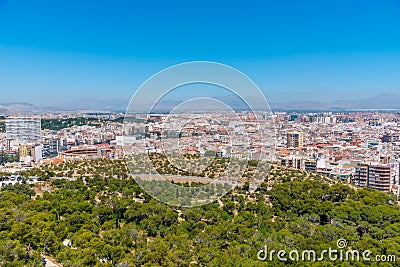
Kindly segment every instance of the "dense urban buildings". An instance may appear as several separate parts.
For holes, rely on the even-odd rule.
[[[396,112],[350,112],[298,113],[277,112],[271,116],[265,113],[256,113],[260,126],[255,125],[255,116],[246,112],[238,112],[233,115],[217,112],[206,114],[176,114],[176,123],[166,123],[167,114],[137,114],[133,120],[123,123],[124,114],[70,114],[42,116],[44,128],[40,130],[40,117],[6,117],[6,133],[2,135],[0,146],[3,154],[18,161],[19,167],[13,165],[12,170],[30,168],[53,162],[55,159],[63,161],[96,158],[118,159],[124,157],[124,153],[173,153],[194,154],[200,156],[214,155],[218,157],[242,160],[267,160],[277,164],[296,169],[317,172],[333,179],[363,187],[369,187],[386,192],[393,191],[398,194],[400,150],[400,114]],[[275,135],[267,137],[271,132]]]

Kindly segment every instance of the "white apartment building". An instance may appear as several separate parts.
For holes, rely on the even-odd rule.
[[[35,144],[40,142],[41,136],[41,121],[40,117],[26,116],[14,116],[10,117],[7,117],[5,121],[6,127],[6,136],[8,147],[12,142],[17,145],[28,144]]]

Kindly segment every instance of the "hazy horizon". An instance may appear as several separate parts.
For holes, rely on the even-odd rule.
[[[112,104],[110,103],[118,104],[129,103],[131,99],[125,99],[119,98],[111,99],[92,97],[94,98],[90,98],[80,99],[76,101],[68,101],[57,103],[43,103],[32,101],[17,101],[19,100],[4,102],[0,102],[0,105],[6,105],[23,104],[32,105],[37,107],[48,108],[54,107],[55,108],[64,108],[72,103],[78,104],[89,103],[94,103],[98,104],[105,103]],[[400,92],[398,93],[384,92],[384,93],[372,95],[367,95],[360,98],[349,98],[327,99],[294,99],[290,100],[283,98],[276,101],[267,101],[271,104],[283,104],[290,103],[305,102],[330,103],[338,101],[355,101],[374,98],[377,97],[391,97],[393,96],[400,97]],[[181,102],[185,101],[185,98],[167,98],[162,100],[162,102]],[[219,98],[220,97],[228,97],[232,95],[228,93],[224,95],[212,95],[211,97]]]
[[[400,110],[400,94],[382,94],[353,100],[349,99],[323,100],[318,101],[310,99],[306,100],[289,101],[273,102],[268,103],[272,111],[343,111],[366,110]],[[64,111],[85,111],[125,112],[128,109],[135,112],[147,112],[146,106],[155,103],[142,103],[144,106],[132,106],[129,99],[125,100],[119,99],[98,100],[94,99],[80,99],[73,102],[65,102],[65,104],[53,105],[38,105],[34,103],[24,102],[0,103],[0,114],[19,114],[40,113]],[[234,110],[248,110],[246,104],[239,98],[232,94],[226,94],[220,93],[204,97],[211,99],[203,104],[192,104],[192,110],[190,110],[190,105],[186,107],[185,111],[189,112],[203,108],[203,111],[211,111],[215,109],[212,99],[230,106]],[[193,92],[185,97],[179,97],[179,92],[166,97],[160,98],[153,108],[153,112],[169,112],[185,102],[203,98],[200,93],[197,97]],[[267,111],[263,108],[252,106],[253,111],[263,110]],[[258,101],[253,99],[253,104],[257,105]]]

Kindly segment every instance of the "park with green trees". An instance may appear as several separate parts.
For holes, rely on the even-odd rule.
[[[400,258],[400,212],[395,196],[370,189],[356,189],[340,183],[332,183],[317,174],[273,166],[264,183],[254,192],[249,192],[246,184],[236,188],[220,199],[206,205],[190,208],[169,206],[154,199],[141,189],[133,179],[126,175],[126,165],[118,161],[97,161],[91,162],[71,162],[53,166],[47,170],[31,170],[39,175],[48,174],[47,180],[33,185],[23,184],[3,187],[0,192],[0,266],[42,266],[42,257],[48,257],[65,267],[80,266],[284,266],[392,266],[396,263],[358,262],[313,262],[279,261],[275,258],[271,261],[260,261],[257,257],[257,252],[265,246],[274,250],[311,249],[319,252],[330,247],[336,248],[337,239],[346,239],[348,249],[371,250],[373,255],[395,255]],[[82,169],[91,174],[90,176],[78,174],[74,180],[52,178],[56,172],[75,168],[76,172]],[[95,169],[104,166],[101,171]],[[184,186],[200,186],[196,184]]]

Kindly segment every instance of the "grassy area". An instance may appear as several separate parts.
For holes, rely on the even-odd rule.
[[[127,160],[121,159],[97,159],[70,161],[66,161],[61,163],[44,165],[42,167],[29,170],[22,173],[24,175],[38,176],[45,179],[53,177],[70,177],[81,178],[88,177],[105,178],[109,177],[118,178],[125,178],[129,176],[129,173],[136,174],[147,174],[145,164],[149,161],[144,161],[144,157],[148,155],[138,155]],[[159,174],[182,175],[182,176],[189,175],[210,178],[217,178],[224,172],[228,164],[233,164],[232,169],[239,171],[239,167],[243,173],[243,178],[242,182],[246,182],[248,178],[253,177],[257,170],[258,161],[249,161],[247,165],[243,165],[243,163],[224,158],[217,158],[206,168],[198,173],[183,171],[174,166],[164,155],[158,154],[150,154],[149,156],[154,167]],[[300,170],[291,169],[277,165],[273,165],[268,173],[266,174],[265,179],[269,181],[290,181],[294,179],[309,179],[313,180],[317,179],[329,181],[323,176],[319,174]]]

